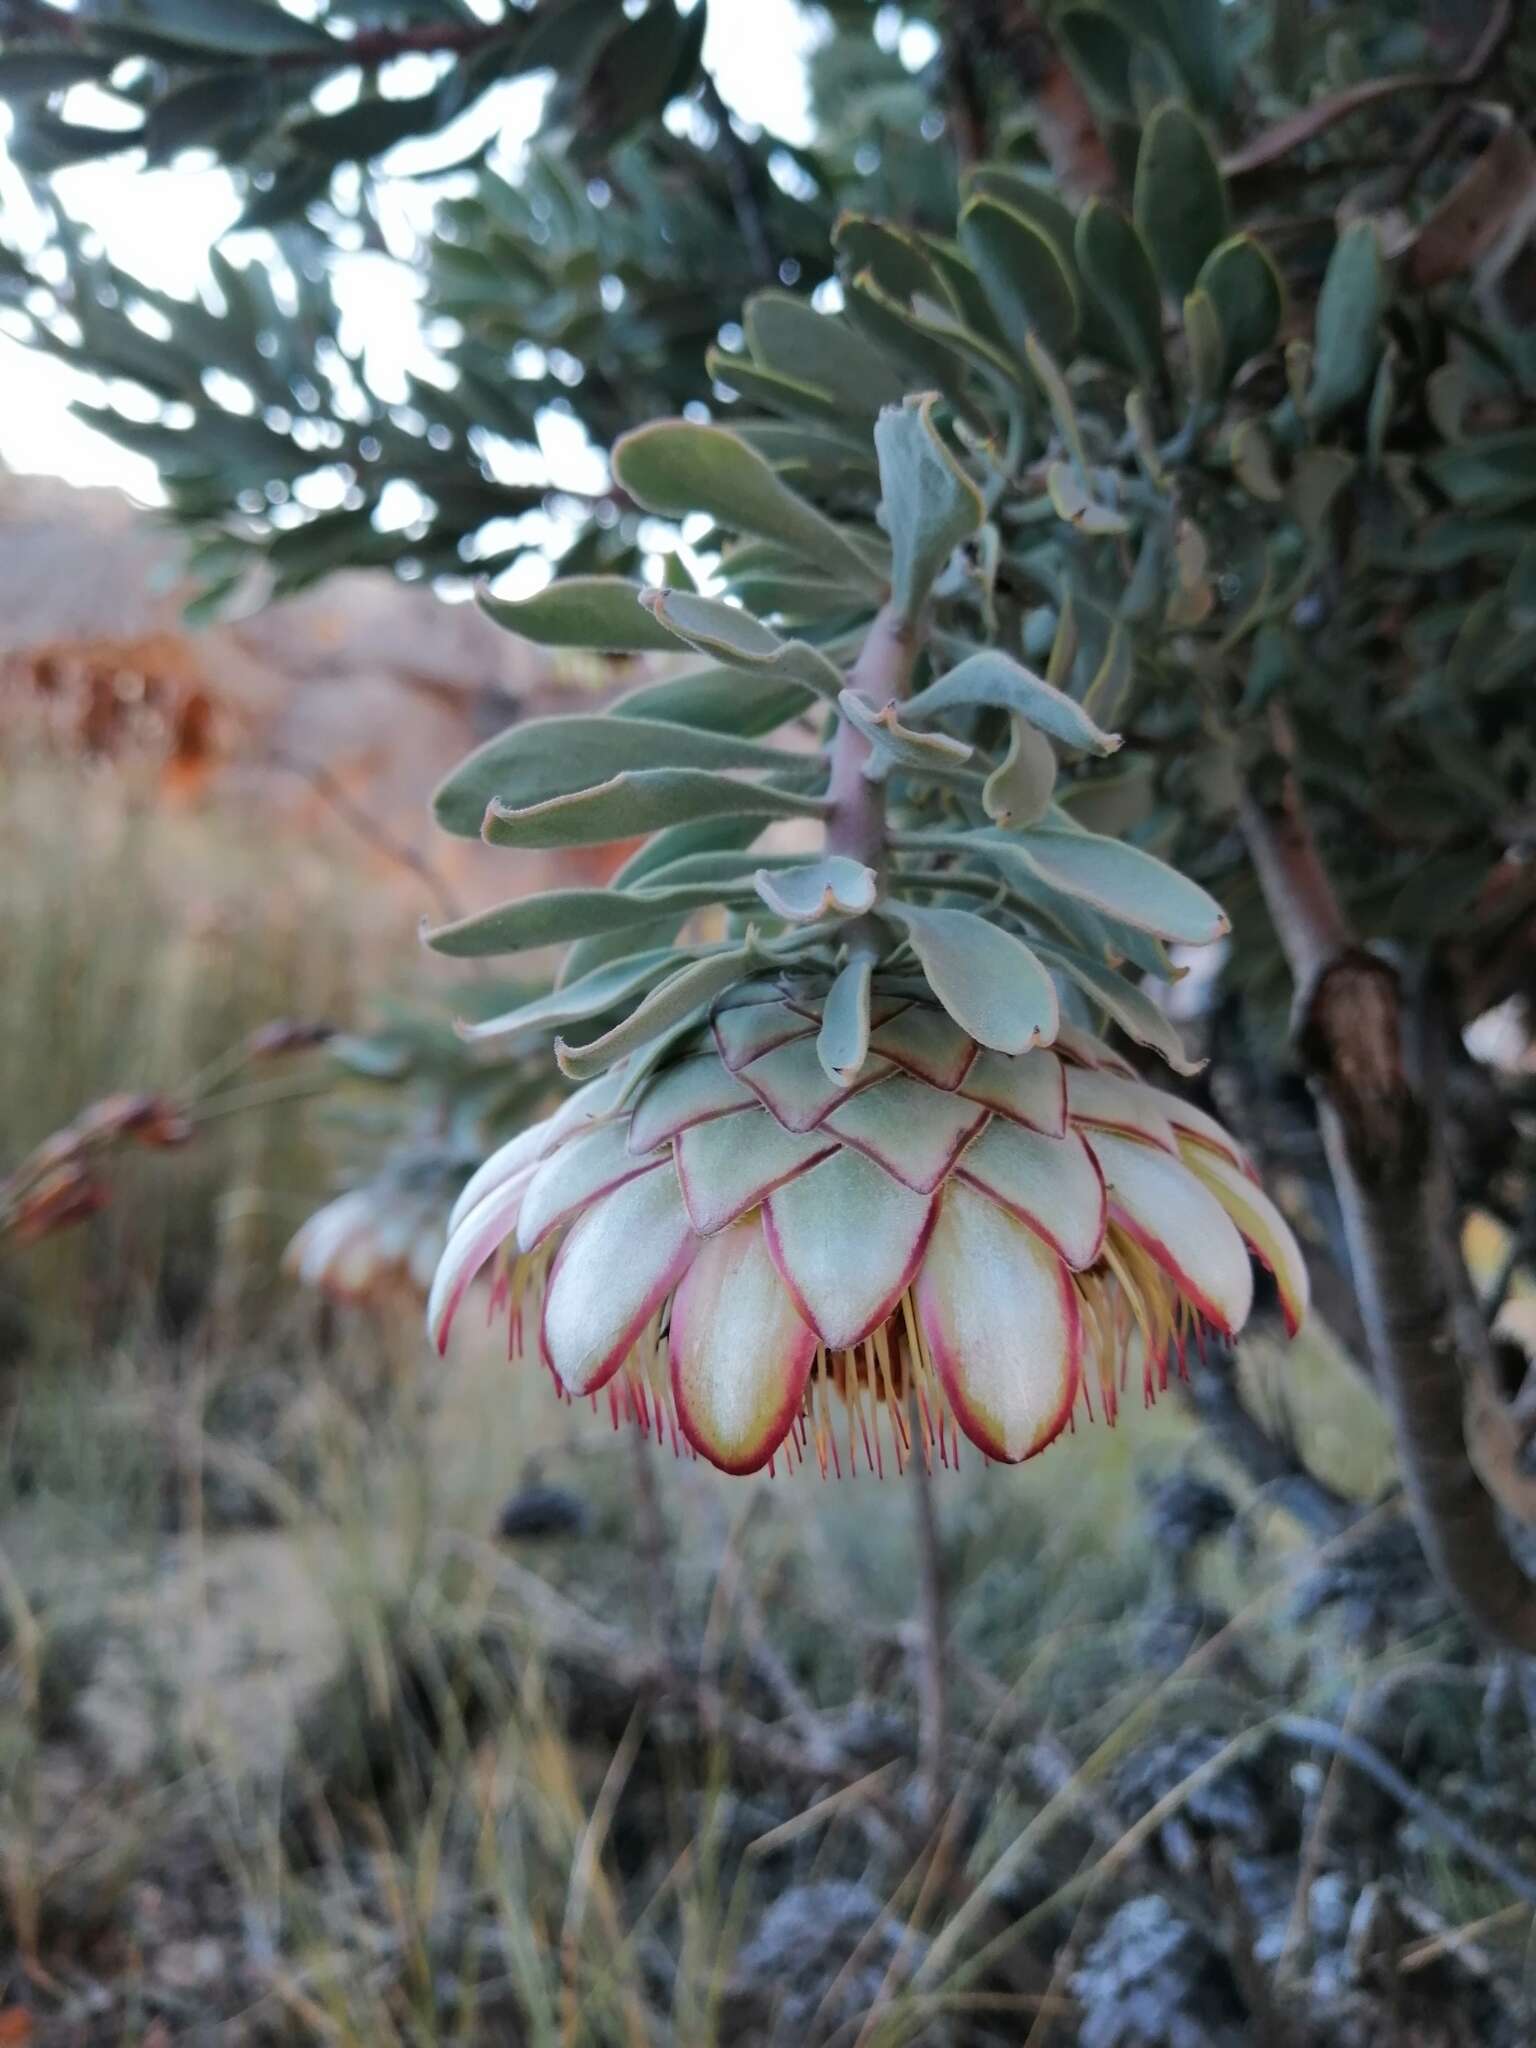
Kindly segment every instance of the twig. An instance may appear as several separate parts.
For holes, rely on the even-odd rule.
[[[1466,62],[1451,73],[1421,72],[1392,74],[1359,82],[1280,121],[1222,160],[1222,170],[1229,179],[1270,166],[1347,116],[1381,100],[1407,92],[1459,90],[1477,84],[1493,64],[1515,24],[1516,0],[1499,0],[1492,16]]]
[[[339,780],[320,764],[303,761],[276,744],[269,744],[266,755],[273,765],[299,776],[361,838],[414,875],[428,889],[447,923],[458,922],[464,914],[463,907],[448,884],[425,857],[379,822],[351,798]]]

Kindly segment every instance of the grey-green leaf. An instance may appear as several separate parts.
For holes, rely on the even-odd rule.
[[[1236,235],[1222,242],[1202,264],[1196,287],[1208,295],[1219,321],[1224,347],[1224,374],[1228,381],[1247,360],[1273,347],[1284,311],[1283,284],[1274,263],[1262,245],[1249,235]]]
[[[1185,1075],[1198,1074],[1205,1062],[1189,1060],[1174,1024],[1145,991],[1098,960],[1039,941],[1037,949],[1042,960],[1053,969],[1071,978],[1133,1041],[1156,1051],[1175,1071]]]
[[[785,641],[749,613],[724,601],[690,592],[654,590],[647,593],[646,604],[653,617],[687,645],[727,663],[801,685],[834,699],[844,684],[841,672],[821,653],[799,638]]]
[[[1364,395],[1372,381],[1381,348],[1380,323],[1391,295],[1380,235],[1374,223],[1363,219],[1351,223],[1341,234],[1329,262],[1317,308],[1312,379],[1307,398],[1308,415],[1315,424],[1322,424]]]
[[[939,772],[965,764],[973,750],[968,744],[943,735],[914,732],[902,719],[894,701],[877,711],[853,690],[844,690],[838,702],[843,715],[870,743],[874,756],[865,773],[880,777],[893,765],[921,772]]]
[[[1011,842],[1040,878],[1109,916],[1168,940],[1202,946],[1224,935],[1230,928],[1224,911],[1203,888],[1157,858],[1121,840],[1078,831],[1044,830],[1018,833]]]
[[[868,1057],[872,963],[866,954],[850,959],[837,975],[826,998],[817,1043],[818,1058],[829,1079],[839,1086],[850,1085],[857,1077]]]
[[[637,717],[568,716],[534,720],[516,725],[485,743],[447,776],[434,797],[435,817],[446,830],[467,837],[479,837],[493,799],[514,810],[599,784],[624,769],[783,770],[790,759],[781,751],[740,738]]]
[[[1017,714],[1010,718],[1010,743],[1003,760],[985,781],[982,799],[986,815],[1002,828],[1011,829],[1034,823],[1044,814],[1050,803],[1056,776],[1056,759],[1048,739]]]
[[[671,946],[660,946],[608,962],[561,987],[494,1018],[458,1027],[461,1036],[470,1042],[504,1044],[552,1027],[556,1028],[610,1011],[661,979],[678,957]]]
[[[576,1048],[559,1039],[554,1047],[559,1065],[568,1078],[579,1080],[594,1078],[619,1059],[633,1053],[660,1034],[675,1027],[739,979],[758,954],[751,931],[744,945],[692,962],[651,990],[634,1012],[598,1039]]]
[[[624,435],[613,449],[612,466],[616,481],[643,507],[674,518],[701,510],[731,529],[779,540],[816,564],[834,567],[866,589],[883,590],[883,578],[868,556],[844,531],[783,484],[769,463],[735,434],[722,427],[681,420],[663,420]]]
[[[963,659],[944,677],[906,701],[903,710],[907,723],[919,722],[952,710],[984,705],[1012,711],[1042,731],[1076,749],[1104,756],[1116,751],[1121,743],[1117,736],[1100,728],[1080,704],[1021,664],[996,650],[981,650]]]
[[[482,836],[492,845],[525,849],[546,849],[610,843],[701,818],[734,815],[786,818],[825,816],[826,801],[720,773],[694,769],[649,769],[621,773],[600,784],[518,809],[493,801],[487,812]]]
[[[792,924],[810,924],[834,916],[852,917],[872,909],[878,885],[874,871],[857,860],[842,855],[830,855],[805,865],[770,870],[760,866],[753,879],[756,892],[774,915]]]
[[[1055,988],[1036,954],[1023,941],[976,913],[951,908],[892,904],[890,914],[906,931],[936,997],[952,1017],[977,1043],[1015,1056],[1054,1039],[1060,1018]]]
[[[981,280],[999,328],[1015,351],[1022,354],[1028,335],[1037,333],[1054,353],[1069,353],[1078,334],[1079,310],[1075,282],[1049,238],[1033,222],[997,198],[983,195],[972,199],[960,212],[959,239]]]
[[[549,647],[580,647],[616,652],[675,651],[675,641],[641,605],[643,586],[622,578],[606,576],[561,577],[530,597],[518,600],[502,599],[483,591],[479,596],[480,607],[494,622],[538,645]]]
[[[433,950],[453,958],[510,954],[642,926],[673,910],[684,913],[719,902],[728,892],[719,886],[699,885],[655,890],[642,899],[613,889],[564,889],[528,895],[426,932],[425,941]]]
[[[817,700],[811,690],[798,683],[782,681],[770,674],[754,674],[739,668],[714,667],[639,685],[609,705],[609,716],[658,720],[723,734],[751,738],[763,735],[802,715]]]
[[[980,527],[986,510],[980,493],[942,440],[932,419],[936,395],[926,394],[882,411],[875,428],[885,521],[892,543],[891,597],[904,619],[915,623],[926,604],[931,587],[957,546]]]
[[[1166,289],[1182,298],[1194,288],[1203,262],[1228,233],[1227,200],[1221,174],[1201,124],[1182,103],[1170,99],[1156,108],[1143,129],[1134,186],[1134,217]]]
[[[803,297],[774,289],[749,297],[742,313],[747,339],[755,360],[770,371],[819,387],[855,418],[873,419],[883,404],[898,402],[902,395],[901,380],[891,366],[843,317],[819,312]]]
[[[1085,283],[1139,377],[1148,382],[1158,377],[1163,367],[1162,306],[1156,273],[1145,243],[1133,222],[1108,201],[1090,198],[1078,217],[1075,233],[1076,258]]]

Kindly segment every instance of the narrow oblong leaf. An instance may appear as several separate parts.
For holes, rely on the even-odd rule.
[[[675,639],[642,607],[643,586],[626,579],[608,576],[571,576],[554,580],[542,590],[524,599],[501,599],[487,592],[479,593],[480,608],[498,624],[539,646],[588,648],[613,652],[675,651]]]
[[[1308,417],[1320,425],[1363,396],[1373,380],[1381,348],[1380,323],[1388,304],[1390,289],[1380,234],[1374,222],[1365,219],[1353,221],[1339,236],[1325,274],[1316,316],[1312,378],[1307,395]]]
[[[1042,879],[1110,916],[1171,941],[1200,945],[1213,942],[1231,929],[1225,913],[1208,892],[1170,866],[1127,842],[1086,832],[1051,830],[1020,832],[1012,842],[1021,856]]]
[[[925,605],[931,588],[957,546],[977,530],[986,512],[982,496],[940,437],[932,417],[938,395],[926,394],[882,411],[873,433],[879,462],[885,523],[892,542],[892,599],[904,619],[915,622]]]
[[[1175,1025],[1144,990],[1098,960],[1042,941],[1037,943],[1037,952],[1046,965],[1070,978],[1135,1042],[1157,1052],[1175,1071],[1188,1076],[1200,1072],[1205,1062],[1189,1060]]]
[[[951,710],[990,705],[1013,712],[1043,732],[1078,750],[1100,755],[1111,755],[1122,745],[1119,737],[1101,728],[1082,705],[1021,664],[997,650],[981,650],[963,659],[948,674],[907,700],[902,707],[907,723],[921,722]]]
[[[853,690],[843,690],[838,702],[842,715],[869,741],[875,756],[865,773],[882,774],[891,766],[931,772],[959,766],[970,759],[973,749],[967,744],[944,735],[915,732],[903,722],[894,702],[877,711]]]
[[[620,773],[604,783],[517,809],[493,800],[487,811],[482,836],[491,845],[524,849],[545,849],[605,844],[694,820],[713,817],[754,816],[765,818],[823,817],[827,810],[826,800],[775,788],[763,783],[697,769],[651,769]]]
[[[1034,823],[1044,815],[1049,806],[1055,782],[1056,762],[1049,740],[1016,713],[1010,719],[1010,743],[1003,760],[985,781],[982,797],[984,812],[1000,826],[1009,829]]]
[[[1049,238],[1033,222],[997,198],[984,195],[971,199],[962,209],[958,229],[960,242],[979,275],[997,324],[1012,348],[1022,353],[1028,335],[1036,333],[1053,352],[1069,353],[1078,335],[1079,311],[1075,281]]]
[[[1214,302],[1206,291],[1197,288],[1184,299],[1182,312],[1190,378],[1195,398],[1207,402],[1217,399],[1226,386],[1228,345]]]
[[[1203,262],[1228,233],[1227,200],[1221,174],[1200,122],[1178,101],[1168,100],[1156,108],[1142,131],[1134,188],[1134,220],[1151,253],[1165,289],[1182,298],[1194,289]]]
[[[847,415],[872,420],[883,405],[899,402],[903,395],[900,378],[888,362],[841,316],[819,312],[805,298],[779,290],[767,290],[747,299],[742,318],[752,356],[764,369],[807,382],[828,394]]]
[[[1118,620],[1113,624],[1103,657],[1084,695],[1083,707],[1086,714],[1107,724],[1116,722],[1125,708],[1134,674],[1134,649],[1130,631]]]
[[[550,992],[492,1018],[458,1026],[458,1035],[470,1043],[508,1044],[545,1030],[599,1016],[620,1006],[666,976],[679,957],[671,946],[660,946],[610,961]]]
[[[1228,381],[1244,362],[1274,346],[1284,312],[1284,292],[1281,277],[1268,252],[1252,236],[1241,234],[1225,240],[1204,260],[1195,288],[1205,293],[1213,305],[1224,343],[1223,374]]]
[[[593,1079],[620,1058],[628,1056],[661,1034],[677,1028],[738,979],[757,956],[753,933],[749,932],[745,943],[709,957],[692,961],[650,991],[630,1015],[602,1037],[577,1047],[557,1038],[555,1049],[558,1063],[569,1079]]]
[[[767,460],[726,428],[681,420],[653,422],[620,438],[612,453],[614,478],[646,509],[674,518],[701,510],[731,529],[782,541],[813,563],[834,566],[865,589],[883,590],[883,577],[860,547],[842,530],[784,484]]]
[[[849,960],[837,975],[825,1000],[817,1043],[818,1058],[829,1079],[840,1086],[850,1086],[864,1066],[869,1050],[872,964],[867,955],[859,955]]]
[[[785,641],[746,611],[717,599],[689,592],[656,590],[646,593],[646,606],[654,618],[685,644],[725,662],[799,684],[832,698],[842,689],[842,674],[822,653],[798,638]]]
[[[526,721],[493,737],[450,772],[434,795],[434,813],[440,825],[459,836],[479,837],[491,802],[517,809],[599,784],[622,770],[676,768],[719,770],[784,770],[789,758],[779,750],[736,737],[635,717],[617,720],[602,716],[564,716]]]
[[[1093,197],[1076,219],[1075,254],[1084,281],[1138,375],[1147,382],[1158,378],[1163,367],[1162,306],[1156,271],[1145,243],[1133,222],[1108,201]]]
[[[858,861],[842,855],[829,855],[815,862],[772,870],[760,866],[753,877],[756,893],[774,914],[789,923],[808,924],[833,916],[852,917],[872,909],[878,889],[875,871]]]
[[[515,953],[642,926],[673,910],[685,914],[721,901],[728,892],[717,885],[697,884],[653,891],[642,899],[611,889],[564,889],[529,895],[423,933],[425,942],[435,951],[453,958]]]
[[[936,997],[956,1023],[977,1043],[1008,1054],[1019,1054],[1054,1039],[1060,1015],[1055,989],[1036,954],[1020,939],[971,911],[893,904],[889,913],[906,931]]]
[[[735,668],[714,667],[639,685],[608,705],[609,716],[657,720],[752,739],[775,730],[804,714],[817,701],[814,693],[804,685]]]

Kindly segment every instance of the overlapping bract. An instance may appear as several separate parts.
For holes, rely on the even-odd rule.
[[[1043,1450],[1079,1412],[1112,1418],[1133,1362],[1150,1398],[1201,1326],[1235,1334],[1251,1309],[1251,1249],[1273,1271],[1289,1327],[1305,1313],[1307,1277],[1296,1243],[1233,1140],[1206,1114],[1143,1082],[1101,1042],[1067,1024],[1054,1046],[1012,1056],[977,1046],[916,982],[876,977],[866,1058],[836,1083],[816,1057],[826,981],[765,976],[730,991],[700,1030],[626,1099],[622,1065],[574,1093],[557,1113],[493,1155],[462,1193],[428,1311],[440,1348],[476,1274],[493,1265],[493,1303],[510,1307],[514,1350],[533,1343],[567,1395],[607,1395],[613,1413],[673,1436],[732,1474],[814,1454],[824,1470],[867,1465],[902,1464],[918,1440],[924,1455],[957,1456],[962,1434],[989,1458],[1014,1463]]]

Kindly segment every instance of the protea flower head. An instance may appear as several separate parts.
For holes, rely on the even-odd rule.
[[[366,1108],[348,1100],[338,1121],[354,1125],[371,1161],[299,1228],[283,1253],[283,1270],[293,1278],[344,1305],[425,1302],[445,1246],[453,1206],[486,1152],[488,1135],[505,1131],[547,1105],[551,1094],[547,1065],[490,1052],[459,1033],[444,1014],[385,1005],[383,1021],[371,1032],[331,1034],[326,1053],[349,1083],[362,1085],[372,1097]],[[508,986],[479,991],[483,1001],[507,1000]]]
[[[474,1275],[496,1260],[495,1297],[509,1302],[515,1344],[535,1347],[568,1395],[608,1394],[611,1411],[678,1439],[732,1474],[814,1453],[824,1470],[904,1463],[915,1425],[925,1453],[948,1461],[965,1435],[990,1459],[1015,1463],[1044,1449],[1078,1413],[1113,1419],[1132,1359],[1150,1399],[1202,1327],[1235,1335],[1252,1304],[1250,1248],[1272,1269],[1291,1329],[1305,1308],[1306,1274],[1291,1234],[1237,1145],[1209,1115],[1144,1082],[1101,1041],[1067,1026],[1054,1045],[1010,1055],[977,1045],[918,982],[894,975],[872,983],[868,1053],[856,1071],[833,1079],[817,1057],[829,984],[809,977],[765,977],[734,988],[624,1104],[621,1071],[578,1090],[557,1114],[494,1154],[462,1193],[428,1308],[440,1347]]]
[[[878,524],[841,521],[792,490],[759,447],[721,427],[677,420],[640,429],[615,450],[614,474],[632,500],[669,518],[700,511],[737,540],[720,557],[721,597],[577,576],[495,614],[546,644],[696,648],[719,665],[642,686],[600,716],[529,721],[488,742],[438,792],[440,821],[496,845],[547,849],[643,840],[606,889],[571,888],[512,902],[429,935],[446,954],[505,952],[573,940],[554,993],[475,1032],[514,1047],[538,1030],[587,1022],[598,1035],[555,1050],[577,1093],[486,1161],[460,1197],[428,1311],[440,1347],[474,1277],[488,1267],[516,1349],[536,1349],[567,1396],[590,1397],[736,1474],[813,1455],[824,1469],[957,1454],[963,1438],[999,1462],[1030,1458],[1081,1414],[1113,1418],[1129,1373],[1152,1395],[1204,1330],[1235,1334],[1252,1305],[1251,1251],[1272,1269],[1291,1326],[1304,1314],[1307,1278],[1293,1238],[1237,1145],[1213,1119],[1143,1078],[1103,1037],[1112,1026],[1180,1072],[1193,1072],[1175,1028],[1139,978],[1178,975],[1166,943],[1207,944],[1228,930],[1218,903],[1146,850],[1089,830],[1073,808],[1098,790],[1093,763],[1121,745],[1092,714],[1125,698],[1135,658],[1126,629],[1097,611],[1097,648],[1083,649],[1065,576],[1047,674],[1037,675],[992,641],[1022,632],[1018,599],[995,571],[1001,543],[973,474],[991,463],[932,394],[881,410],[872,463],[848,428],[837,460],[878,478]],[[755,843],[771,828],[820,826],[820,854]],[[1107,510],[1070,549],[1117,530]],[[752,596],[774,615],[772,626],[729,600]],[[806,443],[765,442],[798,466]]]
[[[283,1268],[290,1276],[348,1306],[394,1298],[425,1299],[446,1244],[449,1213],[469,1169],[461,1153],[448,1158],[416,1155],[393,1161],[371,1179],[336,1196],[309,1217],[292,1238],[283,1254]]]

